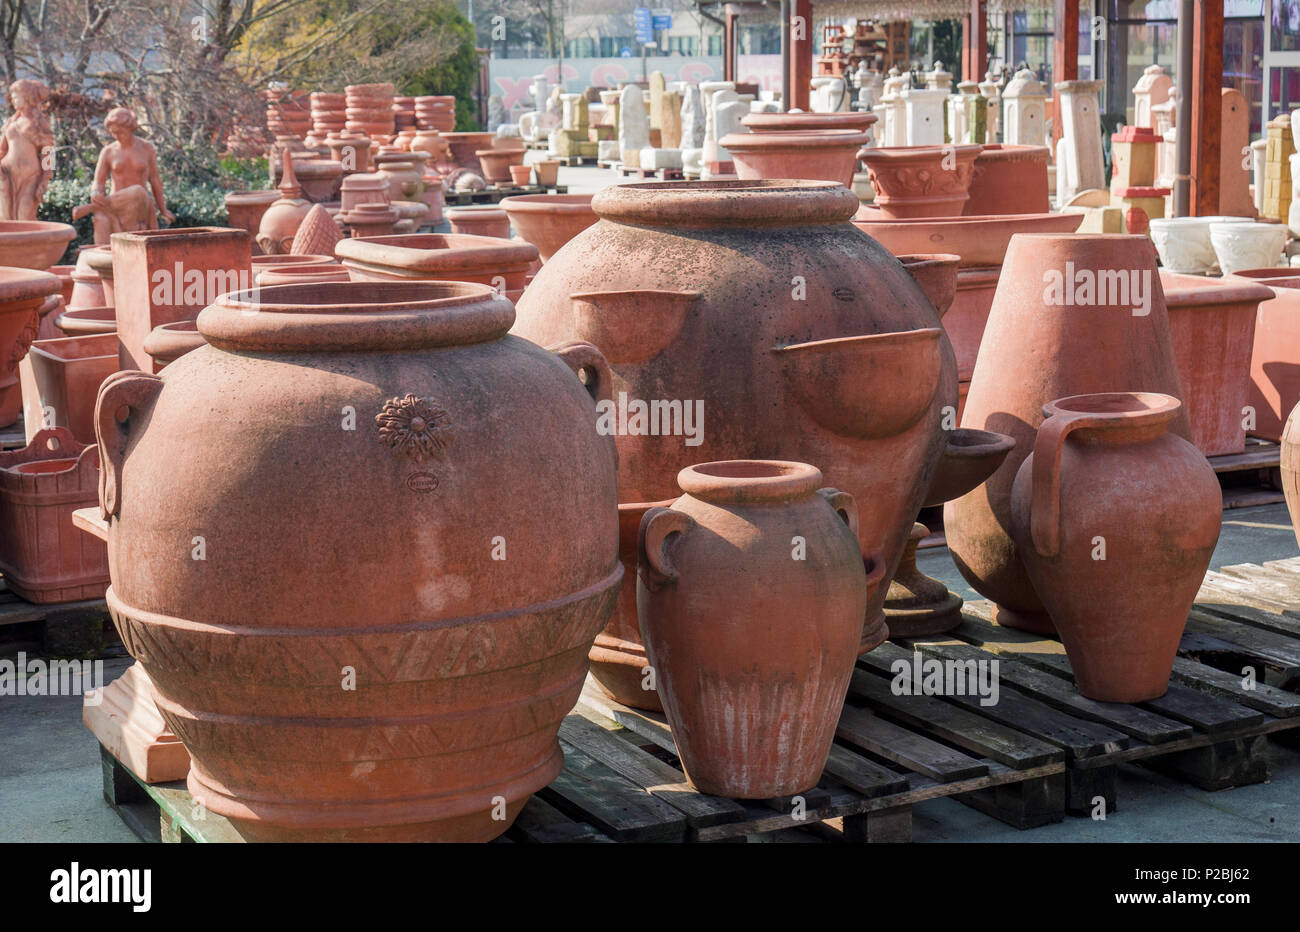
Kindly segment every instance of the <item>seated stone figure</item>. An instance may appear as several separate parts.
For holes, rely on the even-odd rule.
[[[158,213],[170,224],[175,218],[166,206],[155,148],[149,141],[137,137],[138,122],[129,110],[120,107],[111,110],[105,119],[105,126],[116,141],[104,147],[98,160],[90,204],[76,207],[72,218],[79,219],[92,211],[94,215],[94,240],[96,244],[109,244],[112,233],[158,229]],[[106,193],[106,185],[111,180],[112,194]]]

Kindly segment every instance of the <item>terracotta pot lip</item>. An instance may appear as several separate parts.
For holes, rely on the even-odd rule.
[[[1200,307],[1208,309],[1213,307],[1247,303],[1258,304],[1274,297],[1271,288],[1264,283],[1253,281],[1235,281],[1228,279],[1200,278],[1161,269],[1160,276],[1167,306],[1170,310],[1180,307]]]
[[[883,211],[879,211],[879,216],[869,216],[865,219],[855,217],[855,222],[861,224],[909,225],[932,224],[972,225],[977,224],[989,225],[1022,222],[1048,217],[1072,217],[1076,215],[1065,215],[1052,212],[1022,214],[956,215],[935,217],[892,218],[884,215]],[[1021,235],[1065,235],[1096,236],[1092,234],[1032,234],[1026,233]],[[1078,215],[1078,223],[1082,223],[1083,215]]]
[[[640,226],[694,228],[772,226],[795,226],[847,222],[860,204],[855,194],[838,182],[798,180],[726,180],[722,181],[662,182],[618,184],[607,187],[592,197],[592,209],[600,218]]]
[[[617,507],[620,514],[624,514],[643,513],[654,507],[668,507],[672,505],[676,499],[663,499],[665,500],[643,502],[619,503]]]
[[[1012,243],[1018,240],[1064,242],[1086,242],[1119,244],[1125,241],[1132,245],[1149,242],[1149,237],[1144,234],[1107,234],[1073,233],[1031,232],[1015,233],[1012,237]]]
[[[996,455],[1013,449],[1017,443],[1013,437],[993,431],[973,428],[957,428],[950,431],[942,456],[947,459],[976,459]]]
[[[1046,146],[1022,145],[1016,144],[994,143],[984,144],[983,150],[977,160],[1000,161],[1014,161],[1034,159],[1050,159],[1050,149]]]
[[[379,266],[414,271],[450,272],[493,267],[506,270],[532,263],[539,255],[535,246],[522,242],[472,234],[442,233],[416,233],[345,239],[336,244],[336,254],[349,263],[367,267]]]
[[[285,255],[265,255],[252,257],[251,262],[253,270],[260,271],[281,266],[292,266],[330,264],[338,265],[338,258],[321,254],[287,254]]]
[[[226,204],[247,202],[258,203],[265,201],[269,203],[279,199],[280,191],[273,189],[238,191],[227,192],[224,199]]]
[[[494,205],[465,205],[445,208],[445,216],[460,216],[477,218],[508,219],[507,211]]]
[[[36,302],[41,303],[50,295],[61,294],[62,284],[58,276],[48,272],[18,267],[0,267],[0,304]]]
[[[820,470],[809,464],[789,461],[741,459],[709,462],[686,467],[678,473],[677,481],[683,492],[695,498],[716,503],[742,504],[789,501],[812,493],[822,486],[823,478]]]
[[[1241,270],[1236,271],[1224,278],[1234,278],[1265,281],[1275,279],[1283,279],[1300,278],[1300,267],[1276,267],[1274,268],[1264,268]]]
[[[594,220],[596,215],[591,206],[593,194],[569,194],[543,194],[521,195],[504,198],[499,205],[508,215],[512,213],[543,214],[565,214],[589,216]]]
[[[919,254],[906,254],[895,256],[905,268],[914,269],[923,269],[933,267],[959,266],[961,259],[961,255],[950,253],[943,253]]]
[[[411,349],[476,343],[503,337],[515,321],[514,306],[490,285],[455,281],[333,282],[272,285],[222,295],[198,315],[197,327],[209,343],[224,350],[252,352],[343,352],[388,349]]]
[[[766,130],[762,132],[734,133],[725,136],[717,143],[724,148],[738,152],[755,151],[772,152],[790,150],[860,148],[871,138],[868,132],[849,129],[824,129],[820,130]]]
[[[972,144],[952,145],[941,145],[866,148],[859,152],[859,157],[868,161],[902,161],[929,160],[937,157],[941,158],[951,152],[955,154],[958,159],[971,160],[977,157],[983,150],[983,144]]]
[[[32,220],[14,221],[0,220],[0,243],[20,239],[24,241],[70,241],[76,237],[76,231],[71,225],[58,222]]]
[[[742,118],[741,124],[749,128],[766,132],[773,129],[798,127],[800,130],[841,128],[867,130],[878,121],[879,116],[872,112],[819,113],[808,111],[787,112],[781,113],[752,113]]]
[[[1117,426],[1132,427],[1143,427],[1170,421],[1176,417],[1182,405],[1181,400],[1169,395],[1152,392],[1110,392],[1072,395],[1045,403],[1042,409],[1045,418],[1060,415],[1073,416],[1082,415]]]
[[[455,132],[441,133],[444,138],[453,139],[457,141],[468,141],[474,138],[492,138],[496,135],[490,132],[474,131],[459,131]]]

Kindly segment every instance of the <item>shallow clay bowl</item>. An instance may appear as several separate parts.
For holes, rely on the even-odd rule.
[[[41,221],[0,221],[0,265],[45,271],[61,258],[69,242],[76,237],[76,230],[69,224]]]
[[[94,306],[67,310],[54,321],[56,325],[66,336],[79,336],[112,333],[117,331],[115,308],[111,306]]]
[[[967,428],[959,428],[951,432],[926,496],[924,507],[937,506],[966,494],[977,487],[996,471],[1016,444],[1012,437],[994,432]]]
[[[853,218],[854,226],[871,236],[895,255],[946,252],[961,256],[961,267],[1001,266],[1012,235],[1019,233],[1074,233],[1083,221],[1083,214],[1032,214],[920,218],[896,220],[887,218],[880,210],[864,204]]]

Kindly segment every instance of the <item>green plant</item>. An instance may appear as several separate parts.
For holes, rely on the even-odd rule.
[[[474,114],[473,98],[478,84],[479,62],[474,41],[474,28],[453,4],[439,4],[429,9],[426,14],[427,27],[440,29],[459,39],[454,52],[433,66],[395,81],[402,94],[412,96],[435,95],[454,95],[456,99],[456,131],[477,131],[482,129]]]

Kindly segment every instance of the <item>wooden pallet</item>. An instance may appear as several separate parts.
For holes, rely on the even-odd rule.
[[[67,657],[100,655],[105,640],[116,641],[116,634],[104,598],[52,604],[39,604],[28,602],[9,590],[0,577],[0,639],[5,642],[6,650],[34,648],[52,656]],[[30,630],[15,626],[31,626]]]
[[[557,157],[562,166],[571,167],[585,166],[590,165],[594,166],[599,164],[597,157],[581,156],[570,156],[566,157]]]
[[[1280,446],[1276,443],[1248,436],[1244,452],[1208,457],[1222,484],[1225,510],[1258,505],[1279,503],[1284,500],[1281,490],[1280,469]]]
[[[620,166],[620,170],[623,177],[635,176],[638,181],[651,181],[658,180],[663,181],[684,180],[683,169],[679,168],[667,168],[657,169],[635,168]]]
[[[567,193],[567,186],[561,185],[548,187],[539,185],[517,186],[504,185],[506,186],[495,186],[479,191],[447,192],[444,196],[444,207],[450,208],[497,203],[504,198],[524,194]]]

